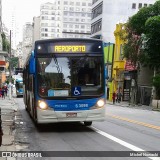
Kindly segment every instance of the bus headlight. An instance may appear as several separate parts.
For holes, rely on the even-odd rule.
[[[103,107],[105,103],[104,99],[99,99],[96,104],[97,107]]]
[[[43,101],[38,101],[38,107],[43,110],[46,110],[48,108],[47,104]]]

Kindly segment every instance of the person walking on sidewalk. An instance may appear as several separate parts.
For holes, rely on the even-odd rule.
[[[7,96],[7,92],[8,90],[7,86],[4,87],[5,95],[6,96]]]
[[[116,94],[114,91],[112,96],[113,104],[115,104]]]
[[[3,99],[5,99],[5,90],[2,88],[1,92],[2,98]]]

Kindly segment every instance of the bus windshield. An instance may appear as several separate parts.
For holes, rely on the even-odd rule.
[[[56,57],[50,58],[52,57],[38,58],[37,61],[37,69],[38,73],[37,77],[38,81],[38,92],[41,97],[65,97],[86,96],[98,96],[104,93],[103,88],[104,83],[103,81],[104,77],[103,76],[103,57],[101,56],[93,56],[95,57],[89,56],[78,57],[72,56],[64,56],[62,57]]]
[[[17,90],[22,89],[23,89],[23,82],[16,82],[16,88]]]

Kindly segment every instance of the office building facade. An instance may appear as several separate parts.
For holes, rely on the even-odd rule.
[[[155,0],[93,0],[92,5],[92,12],[91,31],[91,37],[94,37],[102,39],[106,42],[109,42],[114,43],[115,41],[114,36],[114,32],[116,28],[116,24],[120,23],[124,23],[127,22],[128,18],[136,13],[137,13],[140,8],[154,4],[157,1]]]
[[[91,12],[92,0],[80,0],[82,1],[74,0],[62,0],[60,1],[56,0],[51,3],[45,3],[41,5],[40,10],[40,39],[60,38],[64,37],[67,38],[76,38],[81,37],[83,38],[90,37],[91,29]]]

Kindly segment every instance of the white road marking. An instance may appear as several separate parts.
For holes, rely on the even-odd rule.
[[[122,145],[125,147],[130,149],[134,151],[141,151],[148,152],[144,150],[131,144],[124,141],[109,134],[98,129],[94,127],[90,127],[96,131],[94,132],[98,132],[97,133],[102,135],[107,138],[113,140],[113,141]],[[160,157],[148,157],[149,159],[154,160],[160,160]]]

